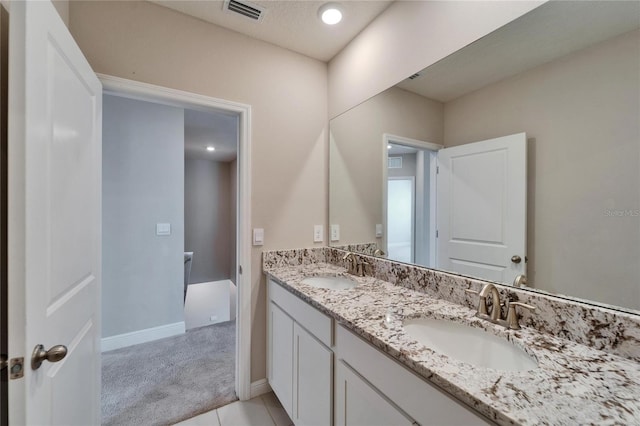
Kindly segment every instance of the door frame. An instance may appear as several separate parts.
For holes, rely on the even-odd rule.
[[[251,223],[251,106],[249,105],[188,92],[97,73],[97,75],[103,85],[103,93],[117,96],[184,108],[195,109],[205,111],[230,112],[239,114],[238,155],[237,159],[238,179],[236,253],[237,265],[236,336],[235,389],[239,400],[248,400],[251,396],[251,334],[252,330],[251,317],[251,284],[252,270],[250,237]]]
[[[390,144],[395,144],[407,146],[422,150],[437,151],[445,146],[429,142],[386,133],[384,133],[382,140],[382,206],[383,210],[382,219],[382,224],[383,232],[381,245],[383,250],[387,251],[387,191],[388,169],[388,150],[387,146]],[[434,154],[429,157],[431,180],[431,189],[435,188],[436,172],[436,167],[432,167],[436,162]],[[429,226],[434,236],[436,227],[435,214],[432,214]],[[435,191],[430,191],[431,203],[430,211],[435,209],[436,196]],[[414,200],[418,206],[417,193]],[[416,191],[418,190],[417,179],[416,180]],[[414,212],[415,218],[418,212]],[[414,226],[414,232],[418,227]],[[414,237],[414,248],[415,246],[415,235]]]

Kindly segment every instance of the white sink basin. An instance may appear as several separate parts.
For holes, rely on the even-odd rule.
[[[354,288],[358,283],[346,277],[342,276],[315,276],[309,277],[303,279],[300,283],[315,287],[320,288],[335,290],[344,290]]]
[[[408,335],[420,343],[439,353],[477,367],[488,368],[503,371],[525,371],[534,369],[538,367],[537,362],[522,350],[504,339],[482,330],[451,321],[428,318],[406,319],[402,324]]]

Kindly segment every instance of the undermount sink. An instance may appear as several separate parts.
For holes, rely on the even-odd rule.
[[[314,287],[335,290],[344,290],[354,288],[358,283],[347,277],[341,276],[313,276],[302,279],[301,283]]]
[[[417,318],[415,319],[406,319],[403,323],[404,328],[410,337],[429,348],[444,355],[481,368],[489,368],[501,371],[525,371],[534,369],[538,367],[537,362],[520,348],[501,338],[483,330],[448,320],[429,318]]]

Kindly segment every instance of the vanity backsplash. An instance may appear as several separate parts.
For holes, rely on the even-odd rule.
[[[532,312],[523,310],[519,312],[522,326],[531,327],[541,332],[560,337],[640,362],[640,316],[580,302],[497,284],[502,300],[520,301],[535,306],[536,310]],[[407,264],[391,261],[381,258],[356,254],[367,261],[366,275],[420,292],[432,297],[445,300],[471,308],[476,310],[478,302],[477,296],[467,293],[464,289],[480,290],[485,282],[478,280]],[[330,247],[299,249],[263,252],[263,269],[278,267],[305,265],[316,263],[327,263],[347,268],[347,264],[343,259],[346,251]]]

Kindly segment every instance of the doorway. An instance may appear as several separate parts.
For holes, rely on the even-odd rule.
[[[184,142],[185,150],[184,173],[185,177],[184,190],[185,309],[185,325],[187,330],[229,321],[235,322],[236,305],[237,261],[235,252],[237,188],[238,118],[236,114],[211,113],[187,109],[184,114]]]
[[[234,130],[234,165],[224,167],[228,180],[234,179],[236,197],[227,201],[227,218],[233,216],[233,225],[225,227],[230,243],[225,249],[228,259],[225,279],[237,286],[237,300],[228,303],[227,312],[237,311],[237,320],[235,328],[227,329],[226,334],[232,333],[230,344],[236,352],[230,368],[231,385],[240,399],[248,399],[250,395],[249,368],[250,305],[243,298],[250,297],[250,292],[243,289],[250,287],[250,252],[242,237],[248,235],[250,179],[249,172],[249,139],[250,107],[238,104],[111,77],[100,76],[104,89],[105,106],[108,98],[120,99],[125,102],[145,102],[156,106],[158,110],[150,115],[169,114],[163,122],[167,124],[172,113],[184,119],[190,116],[205,115],[232,118]],[[172,172],[170,167],[163,166],[160,159],[154,159],[153,155],[160,154],[147,152],[147,159],[142,159],[139,167],[122,168],[129,171],[138,191],[131,199],[119,204],[120,208],[128,209],[139,215],[141,210],[132,206],[140,202],[140,198],[148,197],[156,215],[147,219],[147,223],[130,228],[132,236],[138,227],[146,227],[146,235],[153,240],[160,249],[171,253],[171,272],[166,274],[172,276],[171,303],[172,309],[177,306],[180,314],[184,315],[185,291],[188,282],[184,273],[184,252],[189,251],[185,244],[185,228],[184,217],[160,214],[161,197],[165,197],[174,189],[181,188],[183,198],[171,202],[173,211],[184,213],[185,153],[189,150],[182,144],[176,158],[180,164],[179,173]],[[111,340],[107,334],[103,342],[103,352],[114,341],[122,343],[122,338],[138,343],[137,339],[149,340],[170,335],[180,338],[184,336],[189,340],[189,333],[185,333],[185,317],[181,316],[176,320],[165,320],[166,327],[147,327],[142,323],[137,324],[140,332],[121,333]],[[140,182],[142,167],[156,168],[159,172],[146,186]],[[159,287],[147,292],[141,307],[159,297]],[[154,136],[154,142],[159,145],[163,135],[171,131],[165,130]],[[153,191],[143,191],[150,186],[159,186],[159,191],[154,196]],[[155,257],[150,253],[143,253],[139,258],[149,260]],[[106,259],[104,259],[105,289],[108,284]],[[197,250],[195,260],[199,254],[204,264],[205,255],[202,250]],[[170,249],[172,235],[179,245]],[[181,371],[188,367],[188,359],[179,366]],[[185,120],[181,132],[183,137],[189,132],[185,126]],[[131,161],[131,152],[119,161]],[[162,276],[161,272],[155,281],[159,283]],[[105,222],[109,219],[105,209]],[[153,146],[141,149],[153,150]],[[222,153],[224,149],[219,148],[218,153]],[[161,254],[155,253],[156,260]],[[109,189],[105,180],[105,190]],[[109,234],[104,230],[105,238]]]
[[[387,255],[389,259],[402,262],[410,263],[414,263],[415,255],[415,180],[415,176],[391,176],[388,178],[387,189]]]
[[[436,190],[437,152],[443,146],[395,135],[383,134],[383,250],[387,252],[389,259],[402,262],[413,263],[433,268],[436,264]]]

